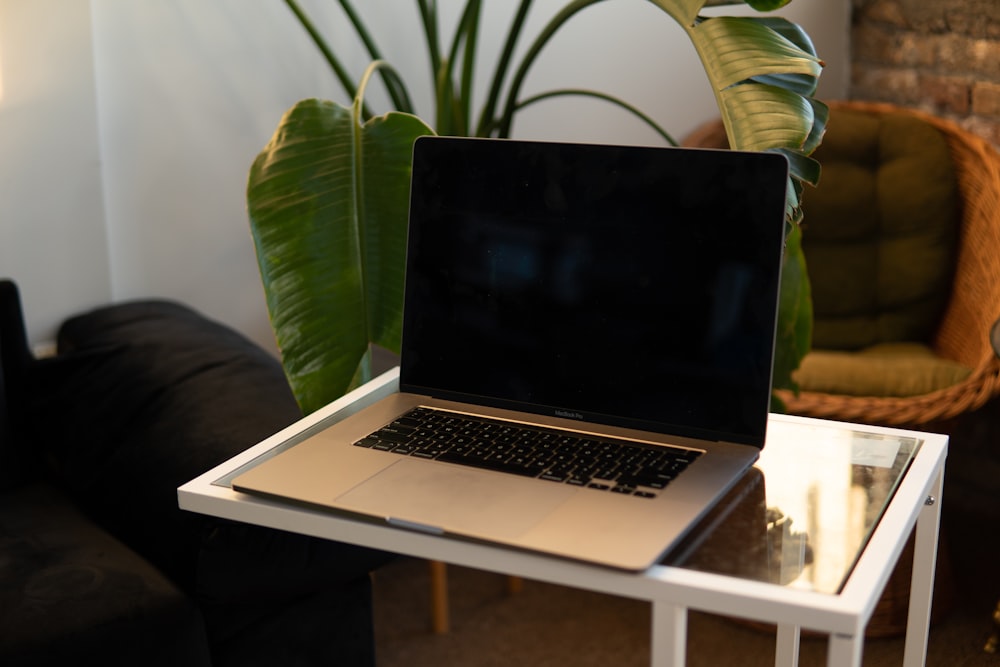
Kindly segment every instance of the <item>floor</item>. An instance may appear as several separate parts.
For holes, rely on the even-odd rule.
[[[455,566],[448,569],[451,630],[446,636],[431,633],[428,565],[424,561],[402,558],[375,574],[376,635],[379,667],[404,667],[443,666],[482,667],[520,665],[526,667],[596,666],[635,667],[649,665],[649,604],[527,580],[521,592],[509,596],[503,576]],[[721,617],[695,613],[689,619],[689,667],[735,665],[751,667],[774,665],[773,635]],[[981,650],[991,628],[987,610],[956,607],[932,628],[927,664],[932,667],[1000,667],[1000,655],[988,655]],[[902,664],[903,640],[898,638],[866,641],[864,667]],[[800,665],[825,665],[826,640],[819,638],[803,638]]]

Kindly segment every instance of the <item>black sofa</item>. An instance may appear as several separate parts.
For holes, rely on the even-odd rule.
[[[301,416],[277,361],[242,336],[178,303],[147,300],[111,306],[68,319],[59,330],[57,356],[37,360],[28,349],[19,294],[13,281],[0,281],[0,664],[7,666],[71,664],[134,665],[374,665],[370,572],[391,558],[380,552],[186,513],[178,509],[175,488],[296,420]]]

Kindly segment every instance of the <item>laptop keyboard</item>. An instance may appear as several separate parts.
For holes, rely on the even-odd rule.
[[[702,453],[679,447],[654,446],[625,440],[580,435],[576,433],[465,415],[419,406],[354,444],[358,446],[552,481],[652,499]]]

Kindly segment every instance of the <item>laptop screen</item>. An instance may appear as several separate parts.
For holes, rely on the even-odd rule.
[[[763,446],[770,395],[788,163],[777,154],[436,137],[423,137],[414,148],[400,381],[402,390],[500,407],[700,438]]]

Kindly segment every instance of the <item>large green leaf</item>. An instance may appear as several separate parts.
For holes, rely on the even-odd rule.
[[[416,116],[395,112],[360,123],[357,111],[326,101],[304,100],[285,113],[273,137],[251,167],[248,188],[248,209],[270,316],[290,384],[303,411],[309,413],[344,393],[352,383],[366,379],[371,343],[397,351],[399,343],[406,230],[407,203],[412,143],[416,137],[433,131]]]
[[[790,163],[786,216],[788,224],[780,298],[773,382],[776,387],[796,389],[792,375],[811,346],[812,314],[811,290],[800,240],[801,199],[802,183],[817,184],[820,166],[809,156],[822,139],[828,115],[825,105],[811,97],[823,67],[808,37],[799,27],[782,19],[754,17],[714,17],[700,20],[687,29],[710,79],[732,148],[743,150],[771,150],[785,154]],[[768,2],[748,3],[765,9]]]
[[[758,151],[781,148],[797,148],[803,145],[810,133],[813,122],[813,111],[811,105],[801,96],[777,87],[756,83],[749,83],[728,88],[720,92],[720,96],[727,111],[729,135],[732,146],[741,150]]]
[[[823,69],[817,58],[787,39],[770,26],[753,18],[741,17],[715,17],[702,21],[690,31],[692,40],[703,59],[707,73],[716,90],[723,90],[733,85],[757,76],[780,74],[797,74],[818,77]]]
[[[775,338],[781,343],[776,345],[773,366],[773,386],[798,391],[792,376],[810,347],[813,318],[811,292],[804,256],[801,247],[801,229],[796,224],[790,224],[786,240],[781,279],[778,326]]]
[[[705,0],[652,0],[653,3],[658,6],[674,18],[681,26],[686,28],[692,26],[695,22],[701,9],[707,4]],[[728,4],[739,4],[737,3],[725,3]]]

